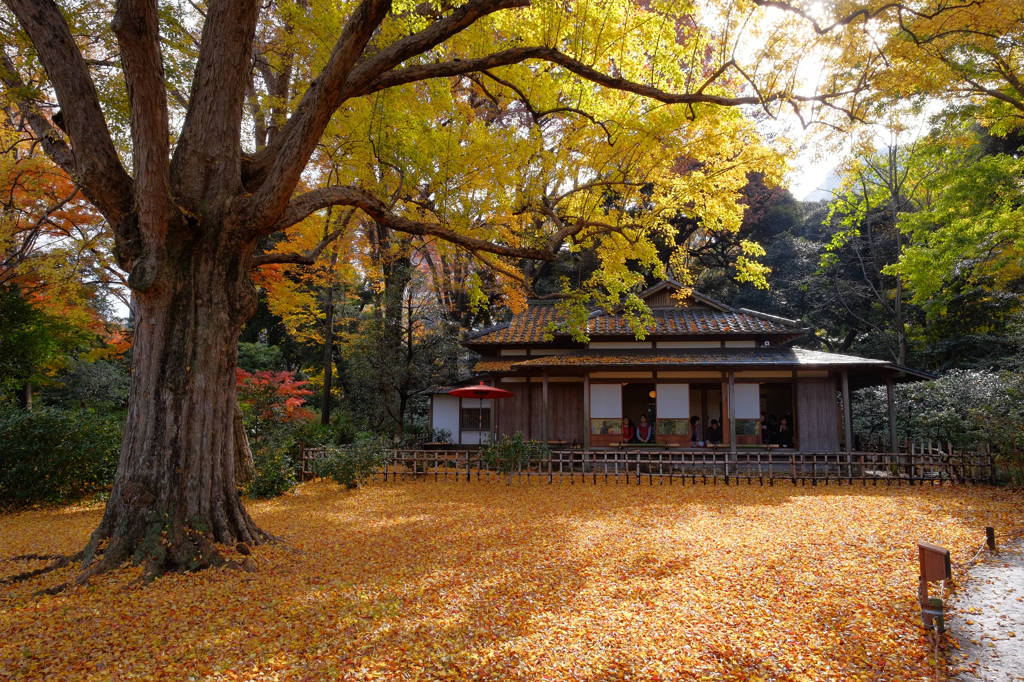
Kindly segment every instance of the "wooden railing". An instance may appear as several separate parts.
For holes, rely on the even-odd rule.
[[[804,453],[785,449],[747,450],[736,453],[720,450],[658,451],[628,450],[558,450],[513,472],[501,472],[486,465],[475,450],[395,450],[373,478],[379,481],[404,481],[409,480],[509,482],[643,484],[714,484],[746,483],[773,486],[777,480],[806,485],[856,483],[863,485],[987,484],[995,482],[995,457],[988,452],[912,452],[908,453],[852,452]],[[312,460],[324,453],[318,449],[303,449],[303,478],[312,476]]]

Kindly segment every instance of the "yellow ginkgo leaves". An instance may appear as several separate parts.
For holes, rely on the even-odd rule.
[[[1024,526],[1024,511],[1009,493],[980,488],[758,487],[443,484],[431,483],[381,484],[350,492],[328,483],[306,484],[293,495],[251,505],[257,522],[284,542],[256,549],[257,574],[219,569],[162,578],[146,588],[125,588],[140,569],[123,568],[55,597],[32,598],[33,591],[71,576],[65,571],[4,589],[0,621],[0,679],[45,680],[934,680],[933,654],[916,606],[916,541],[927,539],[951,548],[955,562],[967,559],[984,540],[984,525],[1007,531]],[[77,509],[0,516],[0,558],[28,552],[72,552],[84,544],[101,510]],[[2,562],[5,574],[25,568]]]

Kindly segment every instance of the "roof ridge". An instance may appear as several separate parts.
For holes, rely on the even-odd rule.
[[[464,336],[464,340],[474,339],[492,332],[507,328],[511,326],[511,321],[508,321],[487,327],[475,332],[469,333]]]
[[[744,308],[739,308],[738,311],[768,320],[782,323],[791,326],[803,329],[808,328],[803,326],[802,322],[750,309]]]

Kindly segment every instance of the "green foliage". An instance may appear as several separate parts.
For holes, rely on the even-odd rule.
[[[257,449],[253,456],[255,471],[255,476],[245,487],[245,493],[254,498],[270,498],[286,493],[297,485],[295,462],[289,453],[291,443],[290,439],[285,442],[272,442]]]
[[[13,287],[0,287],[0,384],[0,390],[4,393],[18,389],[27,382],[38,382],[41,378],[40,369],[60,353],[58,335],[53,332],[58,321],[34,307]]]
[[[987,444],[1000,454],[1006,462],[1018,467],[1024,465],[1024,379],[1019,373],[963,370],[953,370],[936,381],[905,384],[896,387],[897,433],[900,438],[928,439],[952,442],[955,448],[967,449]],[[885,387],[863,389],[857,392],[853,401],[855,433],[872,439],[879,436],[888,440],[888,411]]]
[[[238,367],[251,373],[262,371],[283,369],[283,353],[281,348],[261,342],[252,343],[240,342],[238,354]]]
[[[65,371],[57,377],[58,384],[43,390],[43,399],[46,404],[72,409],[82,406],[103,410],[120,410],[126,406],[130,385],[130,365],[126,359],[116,360],[99,359],[91,362],[78,360],[71,361]]]
[[[13,507],[36,503],[66,503],[89,493],[100,491],[112,483],[118,460],[124,425],[124,413],[99,413],[89,410],[63,410],[48,408],[25,411],[0,403],[0,484],[0,506]]]
[[[486,445],[480,450],[481,461],[489,468],[505,474],[515,473],[528,466],[531,462],[543,460],[550,456],[550,449],[544,444],[535,440],[525,440],[521,431],[514,434],[503,436],[500,440]]]
[[[348,446],[327,448],[324,457],[315,461],[313,469],[316,476],[323,478],[331,478],[339,484],[352,489],[361,485],[372,477],[389,459],[394,446],[394,441],[387,437],[363,434],[356,442]]]
[[[934,198],[925,209],[901,217],[901,228],[911,235],[914,242],[904,253],[898,266],[891,269],[902,275],[912,287],[916,303],[944,304],[943,292],[949,282],[966,274],[973,279],[988,275],[995,285],[1024,276],[1024,183],[1024,158],[999,154],[980,158],[973,162],[949,169],[932,180],[928,189]]]

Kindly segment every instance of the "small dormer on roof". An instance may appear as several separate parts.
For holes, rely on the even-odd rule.
[[[733,308],[701,293],[695,289],[687,287],[672,279],[664,280],[637,295],[652,309],[665,308],[684,308],[717,310],[723,312],[734,312]],[[685,291],[685,296],[679,294]]]

